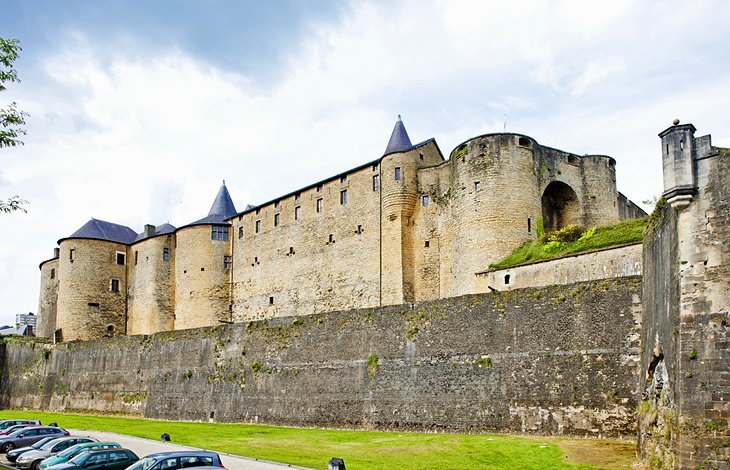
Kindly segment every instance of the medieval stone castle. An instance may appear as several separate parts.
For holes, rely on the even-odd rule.
[[[408,303],[482,292],[487,288],[476,276],[527,240],[535,239],[539,222],[547,232],[573,223],[592,227],[646,214],[615,189],[615,159],[604,155],[577,155],[540,145],[528,136],[509,133],[488,134],[466,140],[445,159],[434,139],[413,145],[399,116],[383,157],[260,205],[237,212],[224,182],[207,216],[177,229],[169,224],[147,225],[139,235],[129,227],[93,219],[69,236],[61,239],[52,259],[42,262],[38,334],[61,341],[125,334],[134,335],[275,317]]]

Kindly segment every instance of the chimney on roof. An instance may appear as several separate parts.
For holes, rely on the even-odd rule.
[[[144,227],[144,237],[147,238],[153,236],[155,233],[156,229],[155,225],[147,224]]]
[[[60,249],[59,247],[55,247],[53,253],[53,258],[59,258],[60,254]]]

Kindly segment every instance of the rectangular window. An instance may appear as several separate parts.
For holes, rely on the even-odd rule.
[[[319,213],[323,212],[323,200],[322,198],[318,198],[316,201],[316,212]]]
[[[379,188],[379,175],[373,175],[373,181],[372,188],[373,186],[373,191],[377,191]]]
[[[119,265],[124,265],[125,263],[125,259],[126,255],[124,253],[120,252],[116,252],[116,264]]]
[[[75,249],[73,248],[72,247],[69,251],[69,260],[73,262],[75,258]]]
[[[55,278],[55,268],[53,268],[51,269],[50,278],[53,279]]]
[[[169,261],[169,248],[163,248],[163,260],[165,261]]]
[[[347,204],[347,190],[342,190],[340,193],[340,204],[344,206],[345,205]]]
[[[139,251],[135,250],[134,255],[134,264],[137,265],[138,263],[138,252]]]
[[[280,203],[281,202],[277,201],[274,203],[274,207],[278,209],[280,207]]]
[[[298,221],[301,215],[301,206],[296,206],[294,212],[294,219]]]
[[[239,239],[243,238],[244,234],[244,231],[243,226],[240,226],[239,229]]]
[[[481,183],[477,181],[477,182],[474,183],[474,189],[477,191],[481,189]]]
[[[528,217],[527,220],[528,233],[531,233],[531,218]]]
[[[260,233],[261,226],[261,222],[260,220],[256,220],[255,225],[255,233]]]
[[[396,167],[395,170],[395,180],[399,181],[400,179],[401,181],[401,169],[400,167]]]
[[[212,235],[212,240],[228,241],[228,226],[224,225],[211,225]]]
[[[372,171],[378,171],[379,167],[379,165],[377,163],[372,165]]]
[[[296,192],[298,193],[295,193],[295,197],[294,195],[295,200],[299,200],[300,198],[300,193]]]
[[[323,189],[323,185],[319,184],[321,185],[317,185],[316,191],[319,192],[321,192]]]
[[[231,268],[232,264],[232,257],[230,256],[224,256],[223,263],[224,269],[227,270]]]
[[[340,181],[342,184],[347,183],[347,175],[344,175],[340,177]]]
[[[274,226],[277,227],[280,225],[280,214],[278,213],[277,212],[274,216]]]
[[[119,283],[119,279],[111,279],[110,282],[110,290],[113,292],[119,292],[120,288]]]
[[[430,202],[430,198],[428,195],[424,195],[423,197],[422,195],[422,205],[424,206],[428,206]]]

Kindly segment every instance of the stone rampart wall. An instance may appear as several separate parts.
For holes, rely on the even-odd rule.
[[[526,265],[480,273],[476,275],[476,286],[477,292],[488,292],[490,287],[499,290],[510,290],[531,287],[538,287],[569,284],[573,283],[642,275],[642,244],[635,244],[619,247],[567,256],[556,259]]]
[[[200,329],[50,345],[8,342],[1,386],[2,406],[129,413],[155,418],[252,422],[305,426],[387,429],[486,431],[598,436],[634,436],[639,352],[640,277],[629,277],[607,281],[482,294],[404,305],[298,317],[289,317]]]

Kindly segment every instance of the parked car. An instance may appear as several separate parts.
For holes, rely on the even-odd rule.
[[[5,420],[0,420],[0,430],[4,430],[11,426],[20,424],[41,425],[41,421],[37,420],[19,419],[9,419]]]
[[[23,454],[16,460],[15,466],[20,469],[26,469],[39,470],[42,461],[47,458],[56,454],[76,444],[84,443],[97,442],[96,438],[84,437],[68,436],[55,439],[47,443],[39,449],[30,451]]]
[[[32,424],[16,424],[18,425],[14,425],[10,426],[3,430],[0,430],[0,436],[5,435],[7,435],[19,429],[21,429],[27,427],[36,426]]]
[[[139,460],[138,456],[129,449],[121,448],[116,449],[99,449],[85,450],[80,453],[68,461],[48,468],[51,470],[121,470],[125,469]]]
[[[105,449],[122,448],[122,446],[115,442],[92,442],[88,443],[83,443],[72,446],[61,452],[42,461],[40,466],[42,470],[44,470],[55,465],[61,464],[66,462],[80,453],[86,450],[99,449]]]
[[[17,430],[10,434],[5,436],[0,436],[0,452],[6,453],[16,448],[32,445],[33,443],[37,442],[46,437],[61,437],[69,435],[68,431],[58,427],[42,426],[37,426],[33,427],[29,427]]]
[[[15,449],[11,451],[6,454],[6,458],[9,462],[14,463],[20,455],[26,452],[39,449],[48,442],[57,438],[58,437],[50,436],[44,438],[30,446],[22,447]]]
[[[173,470],[191,467],[207,466],[224,467],[218,454],[214,452],[204,451],[176,451],[151,454],[147,456],[127,469],[128,470]]]

